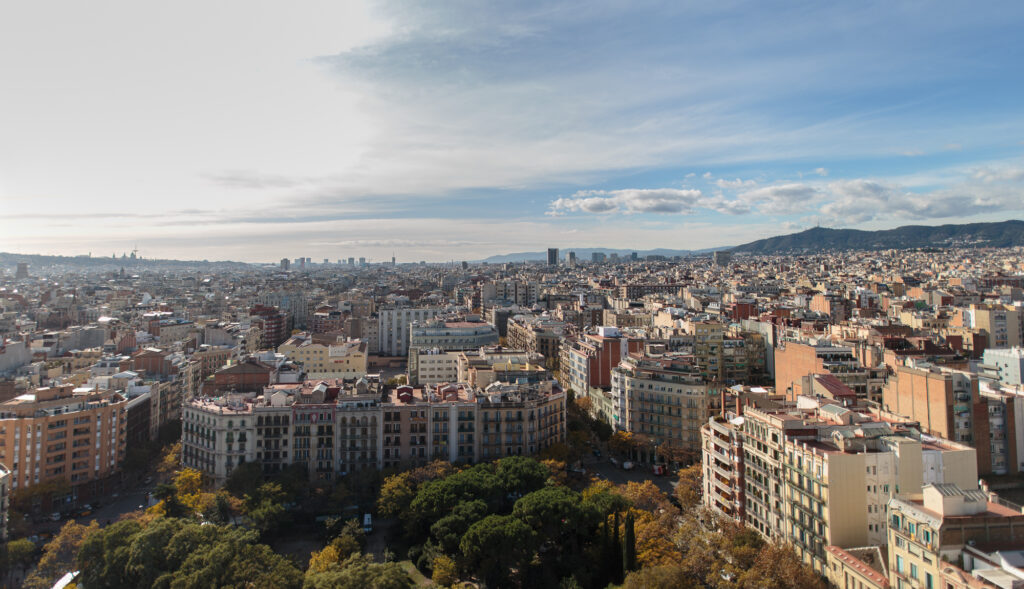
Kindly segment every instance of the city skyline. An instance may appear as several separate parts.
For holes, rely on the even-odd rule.
[[[385,3],[292,7],[243,4],[180,4],[160,10],[114,2],[61,6],[60,19],[45,5],[12,5],[0,27],[0,207],[0,252],[103,256],[138,249],[146,258],[209,259],[267,262],[285,257],[390,259],[391,251],[409,251],[408,261],[482,258],[492,254],[594,245],[620,249],[698,249],[733,245],[820,225],[866,229],[1019,218],[1024,204],[1024,112],[1019,104],[1022,7],[1011,3],[972,7],[885,4],[846,6],[735,3],[704,5],[519,4],[499,7],[473,3],[420,6]]]

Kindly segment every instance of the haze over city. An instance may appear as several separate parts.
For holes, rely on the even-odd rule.
[[[471,259],[550,246],[693,249],[731,245],[814,226],[876,228],[1018,218],[1024,206],[1024,111],[1021,104],[1024,6],[1019,3],[730,3],[354,3],[179,2],[155,7],[132,2],[8,3],[0,21],[0,252],[107,256],[138,248],[145,257],[266,261],[289,257],[425,260]]]

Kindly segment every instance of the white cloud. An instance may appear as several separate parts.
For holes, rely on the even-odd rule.
[[[743,180],[739,178],[732,180],[723,179],[719,178],[715,183],[719,188],[728,189],[750,188],[756,186],[757,182],[753,180]]]
[[[825,168],[823,167],[819,167],[814,170],[815,173],[820,176],[825,177],[829,175],[829,171]]]
[[[687,189],[659,188],[661,189],[629,189],[609,191],[591,190],[578,192],[567,198],[559,198],[551,203],[550,213],[558,215],[567,212],[600,213],[670,213],[674,214],[691,213],[697,207],[703,196],[701,190]]]
[[[805,213],[811,208],[815,207],[820,197],[819,189],[809,184],[803,183],[789,183],[759,188],[739,193],[739,199],[747,203],[761,212],[770,215],[784,215]]]

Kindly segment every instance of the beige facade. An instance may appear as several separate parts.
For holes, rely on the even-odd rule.
[[[977,469],[974,449],[960,444],[921,439],[917,432],[871,419],[835,405],[824,405],[810,414],[805,410],[764,410],[746,406],[741,417],[726,421],[713,419],[703,429],[704,502],[708,507],[752,527],[767,538],[791,543],[803,560],[821,574],[827,574],[827,546],[846,548],[885,544],[886,538],[886,505],[891,497],[917,493],[925,484],[952,483],[968,486],[977,484]]]
[[[74,490],[93,481],[105,478],[117,472],[125,452],[126,398],[117,392],[97,390],[93,387],[74,389],[69,386],[38,389],[0,404],[0,462],[11,471],[10,488],[16,490],[51,480],[66,480]]]
[[[296,334],[278,347],[278,351],[289,359],[302,364],[309,379],[359,378],[367,373],[367,343],[359,340],[340,342],[333,344],[323,344],[314,342],[312,338],[305,334]]]

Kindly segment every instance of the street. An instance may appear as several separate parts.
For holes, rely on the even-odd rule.
[[[611,463],[606,453],[599,458],[589,455],[583,460],[583,465],[587,470],[589,474],[594,474],[613,483],[618,485],[630,482],[642,482],[649,479],[661,490],[670,496],[674,490],[672,484],[676,479],[674,474],[659,476],[653,474],[651,466],[638,463],[632,470],[625,470]]]

